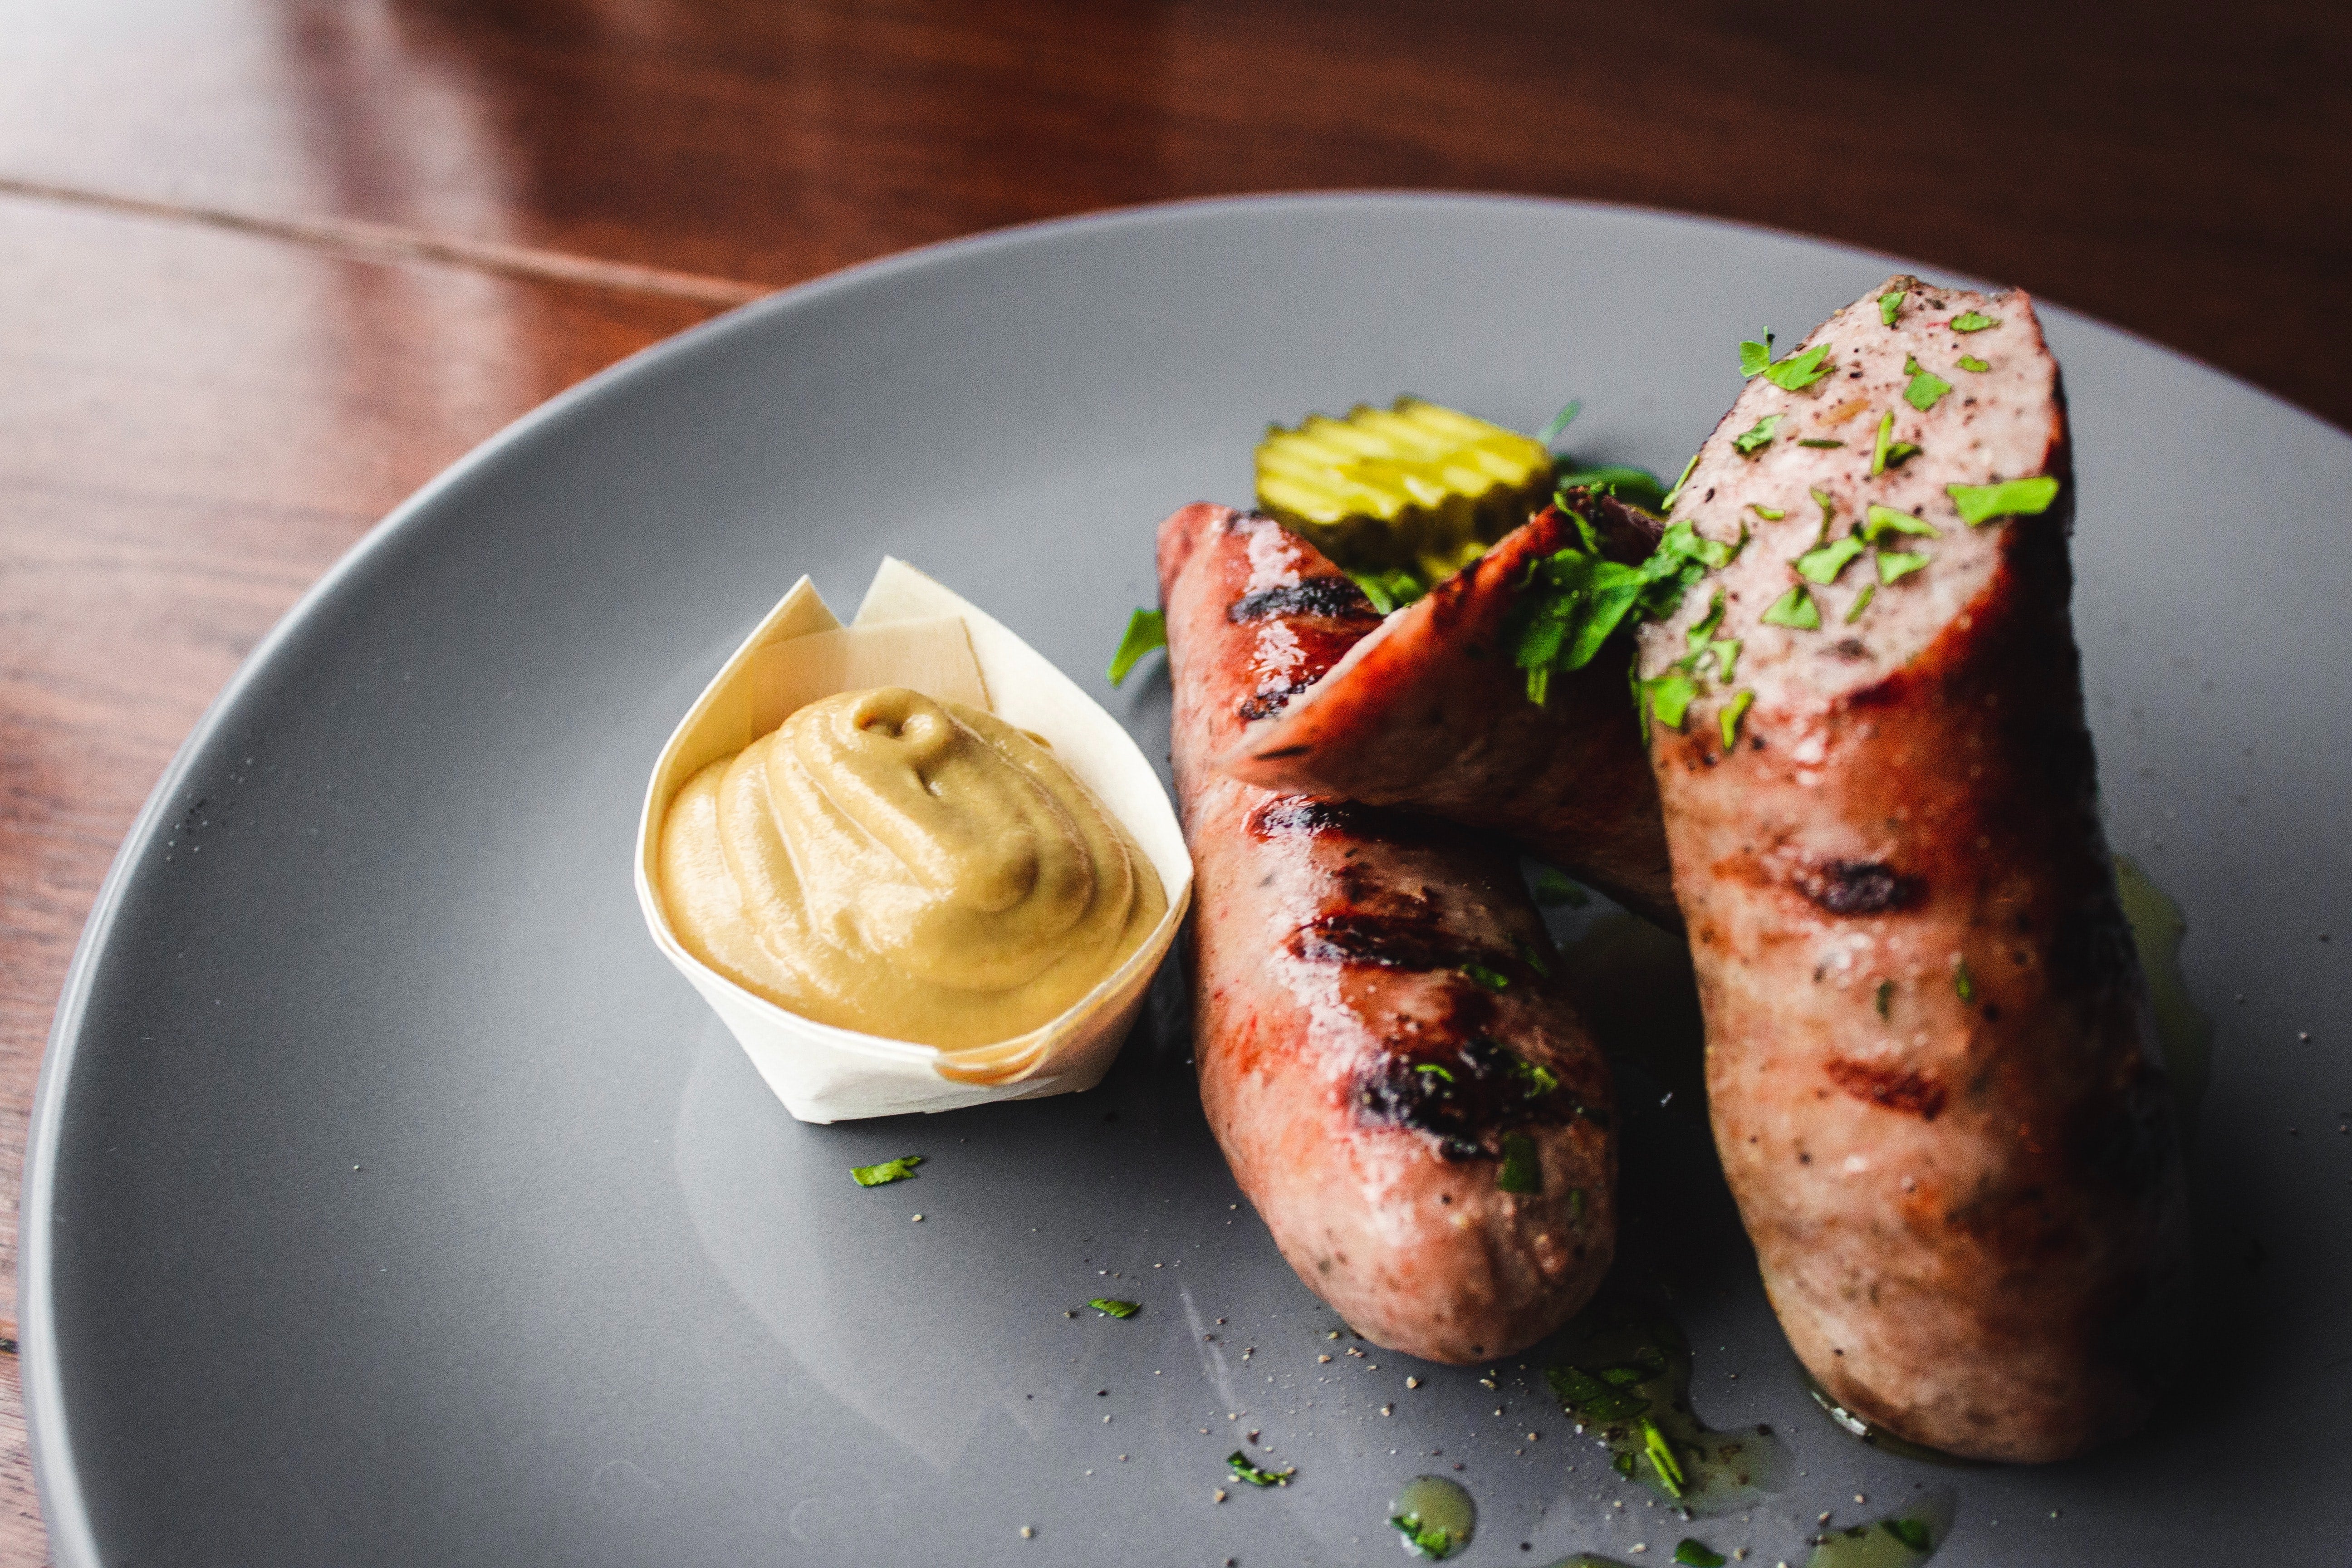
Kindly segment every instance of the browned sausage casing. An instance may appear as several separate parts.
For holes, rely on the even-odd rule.
[[[1222,767],[1246,784],[1422,811],[1512,837],[1528,853],[1584,879],[1637,911],[1671,925],[1678,922],[1655,783],[1627,707],[1624,643],[1618,641],[1585,668],[1555,678],[1543,705],[1528,700],[1527,674],[1515,664],[1504,636],[1517,590],[1532,563],[1580,541],[1571,522],[1549,508],[1424,597],[1393,614],[1280,714],[1256,723]],[[1648,553],[1656,525],[1603,496],[1583,497],[1588,515],[1629,561]]]
[[[1806,342],[1830,343],[1828,377],[1795,392],[1756,377],[1704,448],[1676,513],[1718,541],[1754,533],[1738,560],[1689,592],[1676,616],[1642,630],[1639,672],[1655,680],[1692,656],[1688,631],[1722,601],[1715,638],[1743,641],[1731,686],[1708,677],[1680,732],[1653,724],[1652,751],[1707,1026],[1707,1078],[1716,1137],[1780,1319],[1804,1363],[1844,1405],[1907,1438],[1965,1456],[2052,1461],[2139,1426],[2153,1401],[2166,1289],[2179,1269],[2183,1233],[2181,1171],[2154,1045],[2149,1005],[2100,826],[2069,610],[2072,478],[2059,375],[2025,294],[1949,291],[1898,277],[1834,316]],[[2059,500],[2044,512],[1965,523],[1948,488],[2031,477],[2055,477]],[[1869,516],[1881,505],[1878,542],[1822,582],[1806,582],[1791,563]],[[1732,746],[1720,731],[1736,690],[1754,693]],[[1732,441],[1777,414],[1769,442],[1744,457]],[[1801,585],[1818,626],[1767,624],[1807,617],[1788,595]]]
[[[1548,969],[1552,949],[1509,851],[1443,824],[1250,787],[1213,770],[1250,721],[1277,710],[1380,622],[1358,590],[1314,549],[1267,518],[1198,504],[1175,512],[1159,530],[1159,564],[1174,694],[1172,744],[1179,804],[1197,873],[1192,943],[1197,1067],[1207,1119],[1244,1190],[1301,1279],[1375,1343],[1438,1361],[1464,1363],[1524,1348],[1565,1321],[1596,1289],[1614,1250],[1614,1146],[1606,1066]],[[1499,1185],[1510,1152],[1540,1190],[1507,1193]]]

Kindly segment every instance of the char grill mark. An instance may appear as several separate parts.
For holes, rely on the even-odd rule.
[[[1229,621],[1238,624],[1284,616],[1307,616],[1332,619],[1360,620],[1375,624],[1381,618],[1372,611],[1368,599],[1352,581],[1342,575],[1315,576],[1294,584],[1281,584],[1251,592],[1234,602],[1226,612]]]
[[[1841,916],[1875,914],[1900,910],[1916,903],[1925,890],[1924,879],[1900,873],[1885,863],[1874,861],[1827,860],[1804,868],[1793,879],[1795,887],[1813,904],[1828,912]]]
[[[1943,1084],[1919,1072],[1836,1058],[1826,1065],[1827,1075],[1842,1090],[1856,1099],[1932,1122],[1947,1104],[1948,1091]]]
[[[1606,1113],[1588,1107],[1543,1070],[1489,1036],[1475,1035],[1454,1050],[1415,1055],[1401,1051],[1384,1056],[1358,1072],[1355,1088],[1359,1118],[1372,1126],[1410,1129],[1435,1139],[1443,1157],[1454,1162],[1501,1158],[1501,1134],[1528,1125],[1562,1125],[1579,1115],[1605,1125]]]
[[[1288,944],[1294,955],[1309,963],[1367,963],[1381,967],[1422,971],[1457,969],[1469,963],[1494,963],[1488,955],[1465,954],[1448,943],[1447,934],[1432,918],[1412,916],[1399,917],[1363,913],[1337,913],[1319,917],[1294,932]]]
[[[1263,689],[1245,699],[1236,707],[1237,715],[1246,723],[1275,716],[1286,708],[1290,700],[1313,684],[1313,680],[1302,680]]]

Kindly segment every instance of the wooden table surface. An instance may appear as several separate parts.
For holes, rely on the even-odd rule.
[[[1103,206],[1223,193],[1336,186],[1450,187],[1581,196],[1700,212],[1835,237],[2017,283],[2218,364],[2342,424],[2352,424],[2351,345],[2335,289],[2352,265],[2352,11],[2312,3],[2097,7],[1994,1],[1955,13],[1864,0],[1800,5],[1375,0],[1338,6],[1106,0],[501,0],[399,5],[247,0],[0,1],[0,1271],[14,1300],[16,1182],[34,1081],[69,955],[115,847],[179,742],[248,650],[310,582],[401,498],[515,416],[623,354],[761,293],[909,245]],[[0,1564],[46,1559],[12,1357],[0,1355]]]

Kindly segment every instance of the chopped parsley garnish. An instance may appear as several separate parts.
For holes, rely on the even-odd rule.
[[[1087,1306],[1112,1318],[1122,1320],[1133,1317],[1140,1309],[1140,1303],[1116,1299],[1100,1298],[1090,1300]]]
[[[1832,497],[1820,488],[1811,488],[1808,490],[1811,497],[1822,512],[1821,527],[1817,542],[1826,542],[1829,535],[1829,530],[1834,516],[1835,503]]]
[[[1423,596],[1428,586],[1418,574],[1409,569],[1399,568],[1387,571],[1348,574],[1381,614],[1386,615]]]
[[[1722,639],[1709,643],[1706,652],[1714,657],[1717,666],[1717,679],[1726,684],[1733,679],[1736,665],[1743,646],[1743,639]]]
[[[1115,687],[1120,686],[1138,662],[1149,653],[1167,647],[1165,615],[1161,610],[1139,608],[1132,612],[1129,624],[1107,671],[1109,681]]]
[[[1932,1531],[1925,1521],[1910,1518],[1881,1520],[1881,1527],[1909,1550],[1925,1552],[1932,1549]]]
[[[2054,477],[2043,476],[2010,480],[1989,486],[1950,484],[1946,487],[1963,521],[1971,528],[1995,517],[2039,515],[2046,510],[2059,493],[2059,482]]]
[[[1755,695],[1752,690],[1744,689],[1735,693],[1719,712],[1720,730],[1724,747],[1728,752],[1735,744],[1743,716],[1754,701]]]
[[[1497,1190],[1513,1194],[1537,1194],[1542,1190],[1542,1173],[1538,1152],[1532,1137],[1524,1133],[1509,1133],[1501,1140],[1502,1161],[1496,1178]]]
[[[1801,353],[1792,355],[1772,364],[1762,372],[1768,381],[1786,391],[1794,392],[1801,391],[1831,375],[1835,368],[1823,363],[1832,345],[1825,342]]]
[[[1521,939],[1513,938],[1513,948],[1521,960],[1541,978],[1549,978],[1550,973],[1549,963],[1536,946]]]
[[[1891,437],[1895,416],[1890,409],[1882,416],[1874,442],[1870,474],[1874,477],[1920,453],[1923,448],[1916,443],[1893,441]]]
[[[1657,510],[1662,515],[1669,511],[1687,484],[1699,461],[1700,454],[1695,452],[1675,483],[1663,498]]]
[[[1459,972],[1484,988],[1498,993],[1506,989],[1510,983],[1508,975],[1487,966],[1473,962],[1459,965]]]
[[[1533,563],[1506,621],[1505,636],[1517,667],[1527,671],[1529,700],[1544,702],[1551,673],[1580,669],[1595,657],[1609,637],[1631,618],[1663,618],[1676,610],[1687,590],[1707,572],[1729,564],[1747,540],[1727,543],[1702,538],[1686,520],[1671,524],[1650,556],[1637,565],[1624,565],[1571,546]]]
[[[2000,320],[1971,310],[1953,319],[1949,324],[1954,331],[1966,334],[1977,332],[2000,325]]]
[[[1795,560],[1793,566],[1800,575],[1817,584],[1827,584],[1834,582],[1845,566],[1863,552],[1864,546],[1862,541],[1851,535],[1846,535],[1808,552]]]
[[[1251,1464],[1243,1451],[1237,1450],[1229,1456],[1226,1462],[1232,1473],[1232,1479],[1263,1488],[1287,1485],[1297,1472],[1295,1467],[1279,1471],[1268,1470]]]
[[[1434,1063],[1423,1063],[1416,1065],[1413,1070],[1418,1073],[1431,1076],[1441,1079],[1449,1084],[1454,1083],[1454,1077],[1450,1070],[1442,1065]]]
[[[1850,625],[1858,620],[1874,598],[1878,586],[1877,583],[1865,583],[1843,618],[1844,623]]]
[[[1895,324],[1899,311],[1907,296],[1907,291],[1895,291],[1879,297],[1877,302],[1882,325],[1892,327]]]
[[[1580,413],[1581,405],[1580,399],[1570,399],[1546,426],[1537,438],[1548,449]]]
[[[1883,1021],[1890,1018],[1891,1004],[1895,989],[1893,980],[1882,980],[1874,993],[1874,1005],[1878,1016]]]
[[[1862,537],[1868,542],[1874,544],[1884,540],[1889,532],[1925,537],[1939,537],[1941,531],[1921,519],[1883,505],[1873,503],[1867,507]]]
[[[1801,438],[1797,444],[1802,447],[1821,449],[1842,448],[1845,444],[1842,439],[1829,438]]]
[[[1559,1079],[1549,1068],[1517,1055],[1514,1051],[1511,1055],[1514,1073],[1526,1083],[1528,1099],[1539,1098],[1559,1088]]]
[[[1760,518],[1766,521],[1780,521],[1787,515],[1784,510],[1767,506],[1760,502],[1752,502],[1749,507]]]
[[[1784,416],[1775,414],[1763,416],[1748,430],[1734,438],[1733,445],[1741,456],[1752,456],[1772,440],[1774,432]]]
[[[1906,401],[1922,413],[1930,411],[1940,398],[1951,390],[1951,384],[1921,367],[1914,356],[1906,356],[1906,371],[1912,378],[1904,394]]]
[[[1633,504],[1655,512],[1663,512],[1666,489],[1664,481],[1653,471],[1638,467],[1616,465],[1571,468],[1564,458],[1556,472],[1555,482],[1559,489],[1580,488],[1612,493]]]
[[[1724,1568],[1729,1559],[1693,1538],[1684,1538],[1676,1546],[1673,1561],[1688,1568]]]
[[[1545,866],[1538,871],[1533,894],[1538,905],[1548,908],[1562,907],[1583,908],[1589,904],[1591,896],[1581,886],[1555,868]]]
[[[923,1163],[923,1156],[909,1155],[860,1167],[852,1167],[851,1174],[860,1187],[873,1187],[911,1178],[914,1173],[913,1167]]]
[[[1819,609],[1805,586],[1793,585],[1761,616],[1762,623],[1798,629],[1818,629],[1822,624]]]
[[[1801,391],[1832,374],[1822,363],[1832,345],[1825,342],[1802,353],[1792,355],[1775,363],[1770,353],[1774,336],[1769,330],[1761,342],[1742,342],[1738,347],[1742,375],[1751,377],[1761,374],[1777,386],[1790,392]]]
[[[1708,614],[1689,628],[1686,634],[1686,646],[1696,649],[1707,643],[1716,628],[1719,626],[1725,613],[1726,604],[1724,594],[1719,590],[1713,595]]]
[[[1932,558],[1923,553],[1881,551],[1874,555],[1879,584],[1891,584],[1905,576],[1920,570],[1929,563]]]
[[[1414,1511],[1390,1517],[1389,1522],[1402,1534],[1407,1544],[1416,1554],[1441,1560],[1451,1554],[1454,1548],[1454,1538],[1448,1530],[1441,1526],[1424,1524]]]
[[[1643,1415],[1639,1419],[1645,1451],[1661,1482],[1671,1497],[1681,1499],[1688,1482],[1666,1436],[1653,1419]]]
[[[1959,368],[1968,372],[1979,374],[1987,372],[1991,368],[1988,362],[1971,355],[1963,354],[1959,356],[1957,363]]]
[[[1957,964],[1954,973],[1954,984],[1956,994],[1964,1004],[1973,1004],[1976,993],[1972,973],[1964,957]]]
[[[1683,726],[1690,705],[1698,693],[1696,685],[1688,675],[1677,670],[1670,670],[1665,674],[1640,682],[1646,710],[1671,729],[1680,730]]]

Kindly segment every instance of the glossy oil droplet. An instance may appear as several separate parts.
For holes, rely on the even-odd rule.
[[[1466,1547],[1475,1534],[1475,1505],[1471,1494],[1458,1483],[1442,1477],[1425,1475],[1416,1478],[1401,1489],[1389,1507],[1389,1522],[1399,1533],[1405,1550],[1413,1556],[1433,1559],[1448,1558]]]

